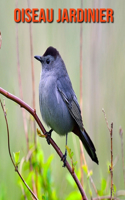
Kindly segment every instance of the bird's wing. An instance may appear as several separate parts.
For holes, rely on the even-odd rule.
[[[74,119],[76,121],[76,125],[72,131],[79,137],[83,144],[86,150],[94,162],[95,161],[98,165],[98,159],[96,155],[96,150],[93,143],[90,138],[83,126],[81,114],[81,111],[75,94],[72,88],[71,81],[70,83],[69,77],[63,76],[57,80],[57,88],[63,99],[66,104],[71,115]]]
[[[69,79],[69,77],[65,76],[61,77],[57,80],[57,88],[63,99],[67,106],[70,113],[78,125],[81,130],[84,130],[83,125],[81,114],[81,111],[78,103],[77,98],[72,87],[71,83]]]

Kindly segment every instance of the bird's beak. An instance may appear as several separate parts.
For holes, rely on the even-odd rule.
[[[33,57],[42,63],[43,61],[43,57],[39,56],[35,56]]]

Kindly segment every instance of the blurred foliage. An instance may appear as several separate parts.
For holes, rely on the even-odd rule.
[[[66,144],[66,147],[69,157],[71,161],[72,167],[72,172],[74,172],[76,164],[78,163],[76,162],[74,162],[73,157],[74,154],[68,146]]]
[[[47,200],[51,199],[56,200],[58,199],[56,195],[56,191],[54,188],[54,183],[52,179],[51,167],[51,163],[53,159],[53,155],[50,155],[46,162],[44,160],[44,155],[42,150],[39,143],[38,145],[37,143],[37,149],[33,151],[32,150],[33,145],[31,145],[30,152],[31,150],[32,154],[28,160],[23,162],[22,169],[21,169],[23,177],[28,185],[29,185],[31,189],[33,181],[36,186],[37,194],[38,199],[40,200],[44,199]],[[19,183],[23,189],[25,195],[29,200],[31,195],[30,193],[19,178]],[[23,196],[22,199],[24,198]]]

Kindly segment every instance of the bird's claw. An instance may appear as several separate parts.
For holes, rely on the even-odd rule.
[[[62,156],[61,161],[63,161],[63,163],[64,163],[62,167],[65,167],[66,165],[66,163],[67,153],[66,153]]]
[[[50,146],[50,141],[52,130],[52,128],[50,131],[45,133],[47,142]]]

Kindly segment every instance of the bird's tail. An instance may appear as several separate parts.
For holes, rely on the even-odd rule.
[[[91,158],[92,160],[98,164],[99,164],[98,159],[96,154],[96,150],[93,143],[90,138],[85,129],[83,130],[85,131],[81,131],[80,129],[81,135],[80,133],[79,137],[83,144],[87,152]]]
[[[87,152],[93,161],[97,163],[98,164],[99,164],[98,159],[96,154],[96,150],[93,143],[90,138],[85,129],[84,130],[80,130],[78,127],[77,132],[77,133],[73,131],[76,135],[77,134],[81,141],[82,141],[83,145],[85,148]]]

